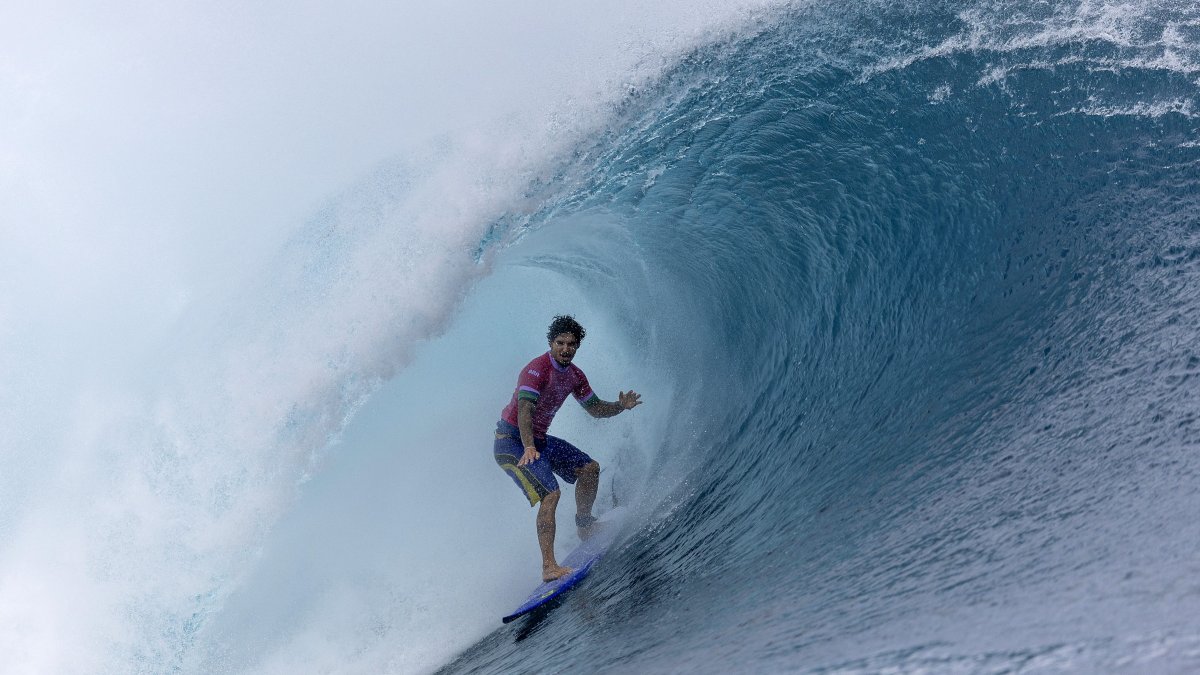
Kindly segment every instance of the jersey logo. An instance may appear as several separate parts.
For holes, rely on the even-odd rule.
[[[526,372],[536,377],[540,377],[540,372],[536,370],[532,369],[530,369]]]

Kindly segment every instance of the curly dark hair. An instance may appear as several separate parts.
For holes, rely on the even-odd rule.
[[[586,334],[585,329],[570,315],[558,315],[553,318],[547,332],[547,338],[548,342],[552,342],[557,335],[564,333],[571,333],[581,344]]]

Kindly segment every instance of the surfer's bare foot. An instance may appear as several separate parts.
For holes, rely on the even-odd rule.
[[[543,566],[543,582],[549,582],[570,574],[574,569],[555,564],[548,566]]]

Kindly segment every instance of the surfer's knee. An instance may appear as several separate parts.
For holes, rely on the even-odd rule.
[[[598,476],[600,470],[600,466],[598,462],[593,460],[576,471],[577,476]]]
[[[542,507],[553,509],[557,504],[561,496],[561,489],[559,489],[548,493],[542,497],[541,501]]]

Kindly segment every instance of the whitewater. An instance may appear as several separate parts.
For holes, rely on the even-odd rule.
[[[786,3],[729,3],[459,5],[448,9],[274,4],[20,8],[0,25],[0,673],[839,672],[1194,672],[1200,660],[1200,136],[1200,9],[1180,2]],[[602,462],[600,508],[620,502],[634,511],[617,547],[553,613],[500,625],[538,581],[532,510],[491,459],[491,431],[523,364],[543,350],[550,316],[573,312],[589,331],[576,360],[604,399],[634,387],[646,402],[635,411],[599,422],[567,404],[551,429]]]

